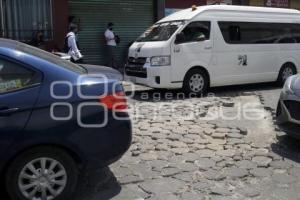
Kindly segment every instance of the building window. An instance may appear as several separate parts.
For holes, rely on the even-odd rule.
[[[53,33],[52,10],[52,0],[0,0],[0,7],[2,15],[0,17],[1,22],[0,27],[1,31],[0,36],[12,39],[23,41],[30,41],[35,36],[38,31],[42,31],[45,40],[49,40],[53,39]]]

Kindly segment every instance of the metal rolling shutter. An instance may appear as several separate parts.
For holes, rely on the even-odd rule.
[[[105,65],[106,63],[105,41],[104,34],[108,22],[114,22],[115,26],[114,32],[121,37],[121,43],[119,44],[117,56],[118,60],[118,65],[122,67],[126,58],[129,45],[150,26],[153,24],[154,16],[154,9],[153,0],[79,0],[70,0],[69,5],[70,15],[74,16],[81,19],[81,23],[80,24],[81,30],[79,34],[79,44],[83,54],[85,57],[85,62],[91,64],[96,64]]]

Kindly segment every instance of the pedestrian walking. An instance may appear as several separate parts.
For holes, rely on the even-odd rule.
[[[120,41],[119,37],[113,32],[114,25],[111,21],[109,24],[108,22],[107,28],[104,35],[105,35],[107,51],[108,55],[108,59],[107,64],[109,67],[116,68],[117,70],[116,61],[116,55],[117,45]]]
[[[75,21],[75,16],[69,16],[68,22],[69,21],[68,25],[68,29],[69,31],[72,26],[74,27],[75,25],[76,29],[77,27],[79,31],[79,26],[78,25]]]
[[[80,25],[81,19],[80,21],[80,17],[77,21],[75,16],[69,16],[68,30],[69,32],[71,27],[76,27],[79,33],[79,31],[81,31]],[[77,47],[80,48],[79,46],[78,39],[79,41],[79,37],[77,33],[76,33],[75,37],[76,36]]]
[[[78,32],[78,26],[70,26],[70,31],[67,35],[65,39],[65,53],[69,53],[67,54],[71,56],[71,61],[75,63],[82,63],[83,60],[82,59],[83,57],[79,49],[78,48],[76,39],[76,35]]]

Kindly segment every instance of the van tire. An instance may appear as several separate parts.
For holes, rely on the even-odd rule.
[[[297,74],[297,70],[294,64],[292,63],[287,63],[283,65],[279,73],[277,81],[277,85],[282,86],[283,86],[288,77],[288,75],[293,75]]]
[[[186,75],[183,84],[183,91],[188,95],[193,95],[198,96],[205,95],[207,92],[209,85],[209,79],[208,75],[205,70],[199,69],[191,69]]]
[[[52,147],[37,147],[23,153],[15,158],[12,162],[8,167],[6,173],[5,180],[5,184],[8,194],[12,200],[30,200],[23,193],[19,184],[22,171],[25,174],[24,168],[30,164],[34,163],[34,171],[40,173],[37,174],[42,174],[42,167],[37,163],[42,163],[39,159],[47,158],[53,160],[47,160],[45,169],[43,175],[37,177],[33,172],[30,176],[30,179],[20,181],[24,186],[32,183],[40,179],[42,179],[38,182],[48,186],[51,185],[52,189],[59,193],[53,200],[61,200],[72,199],[72,195],[76,188],[78,180],[78,175],[79,175],[77,166],[72,157],[62,150],[58,148]],[[43,190],[41,185],[37,186],[36,185],[31,187],[28,193],[32,190],[38,188],[39,193],[36,193],[36,195],[41,195]],[[58,184],[65,181],[65,185],[61,187],[58,185],[53,181],[57,181]],[[56,163],[54,162],[58,162],[52,170],[50,170],[52,164]],[[26,175],[28,178],[28,173],[31,173],[32,171],[27,168]],[[48,196],[50,193],[49,189],[46,189]],[[50,178],[53,182],[49,184]],[[52,178],[55,175],[60,177]],[[61,171],[64,175],[62,176],[60,175]],[[32,180],[33,177],[36,180]],[[35,178],[40,177],[42,178]]]

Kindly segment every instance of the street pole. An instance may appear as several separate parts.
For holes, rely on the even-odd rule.
[[[1,31],[1,35],[3,38],[5,33],[4,30],[4,15],[3,4],[3,0],[0,0],[0,10],[1,14],[0,12],[1,17],[0,15],[1,19],[1,21],[0,24],[1,22],[0,27]]]

